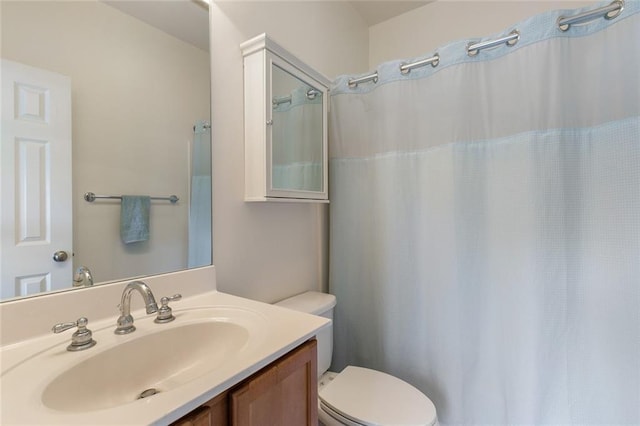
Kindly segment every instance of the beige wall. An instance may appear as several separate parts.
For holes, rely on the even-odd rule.
[[[331,79],[341,73],[366,71],[368,50],[368,29],[349,5],[343,2],[223,2],[212,4],[210,10],[212,21],[212,90],[214,197],[214,263],[216,267],[218,290],[263,301],[271,302],[308,290],[325,288],[327,279],[328,210],[326,205],[295,203],[244,203],[243,78],[243,69],[240,43],[264,32],[303,61]]]
[[[2,57],[69,76],[72,84],[73,184],[75,266],[84,265],[90,267],[97,282],[145,274],[151,271],[170,271],[186,267],[188,195],[188,144],[192,137],[192,127],[196,120],[209,118],[209,54],[101,3],[87,0],[67,2],[2,2]],[[126,246],[120,242],[119,227],[120,202],[114,201],[85,202],[82,195],[88,191],[103,194],[122,194],[177,195],[182,199],[176,206],[166,202],[151,202],[151,241]]]
[[[545,11],[559,9],[573,9],[594,4],[598,2],[581,0],[563,1],[484,1],[480,0],[468,1],[451,0],[434,2],[389,20],[373,26],[369,30],[369,67],[372,71],[380,63],[391,60],[418,57],[431,54],[439,47],[458,40],[484,37],[504,31],[514,24]]]

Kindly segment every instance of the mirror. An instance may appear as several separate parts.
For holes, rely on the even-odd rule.
[[[272,70],[272,155],[272,188],[276,189],[323,192],[323,93],[321,89],[312,86],[286,71],[274,63]]]
[[[4,130],[23,127],[6,125],[3,112],[2,155],[2,263],[0,268],[2,300],[73,288],[74,275],[80,285],[88,283],[87,267],[95,284],[169,272],[211,264],[211,186],[210,81],[208,39],[208,10],[196,1],[3,1],[1,5],[1,59],[40,71],[64,77],[70,82],[70,108],[71,150],[69,177],[53,181],[50,171],[69,168],[57,165],[49,154],[49,140],[43,136],[25,138]],[[148,238],[126,244],[121,234],[124,222],[122,195],[151,196],[148,218],[137,210],[132,223],[148,227]],[[11,259],[12,247],[41,246],[65,223],[70,227],[70,243]],[[40,100],[46,106],[51,93],[37,85],[26,84],[18,97],[28,102],[25,111],[38,114]],[[13,171],[7,164],[18,163],[5,155],[4,146],[19,146],[22,140],[33,142],[17,154],[37,159],[37,168]],[[59,220],[50,220],[49,214],[62,203],[52,190],[63,188],[70,193],[69,212]],[[39,204],[44,213],[31,217],[20,209],[29,204]],[[23,187],[28,189],[18,201],[9,196]],[[54,262],[54,253],[67,253],[67,261]],[[84,200],[89,191],[97,196],[92,202]],[[63,278],[54,278],[53,272],[64,269]],[[31,120],[30,124],[38,129],[46,127]],[[5,210],[17,211],[15,216],[5,215]],[[5,73],[3,68],[3,98],[5,94]],[[174,203],[168,199],[173,194],[179,199]],[[30,232],[15,231],[20,225]],[[2,99],[3,107],[14,101]],[[21,270],[10,271],[18,263]]]
[[[263,33],[241,44],[244,66],[245,202],[301,202],[328,203],[328,92],[331,81],[303,62]]]

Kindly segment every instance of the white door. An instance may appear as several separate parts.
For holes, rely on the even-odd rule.
[[[2,299],[71,287],[72,275],[71,130],[71,81],[65,76],[3,59],[1,63],[2,101],[2,116],[0,166],[0,206],[1,210],[0,249],[0,290]],[[56,252],[60,252],[57,261],[53,259]]]

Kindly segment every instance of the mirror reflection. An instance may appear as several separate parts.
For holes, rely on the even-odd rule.
[[[272,188],[277,189],[311,191],[323,191],[323,95],[322,91],[306,83],[273,63],[272,74],[272,91],[274,95],[272,101]]]
[[[2,201],[1,299],[41,294],[45,292],[167,272],[211,264],[211,189],[210,82],[208,42],[208,11],[196,2],[186,1],[1,1],[2,111]],[[70,98],[67,125],[69,136],[47,133],[64,108],[56,99]],[[58,159],[57,149],[64,142],[70,146]],[[97,198],[89,203],[83,194],[93,192]],[[173,194],[179,199],[174,203],[166,199]],[[53,86],[43,76],[50,76]]]

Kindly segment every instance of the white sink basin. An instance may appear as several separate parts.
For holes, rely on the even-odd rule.
[[[210,307],[178,310],[174,310],[175,320],[165,324],[153,323],[154,314],[135,319],[136,331],[126,335],[114,335],[115,323],[92,331],[97,344],[93,347],[79,352],[66,352],[67,341],[46,350],[20,363],[3,375],[3,383],[9,383],[28,373],[32,375],[48,363],[54,374],[44,372],[40,395],[41,403],[48,409],[65,412],[88,412],[116,407],[137,402],[144,391],[150,396],[168,392],[221,368],[261,343],[266,335],[264,316],[254,311],[232,307]]]
[[[166,425],[178,419],[275,360],[314,335],[317,330],[328,325],[329,320],[218,292],[212,291],[183,299],[174,306],[175,321],[164,324],[153,323],[154,315],[147,315],[141,310],[134,311],[136,331],[126,335],[114,335],[117,312],[110,318],[91,322],[91,312],[87,312],[96,345],[84,351],[70,352],[65,349],[70,342],[72,330],[62,334],[49,333],[0,347],[0,425],[16,424],[73,426],[126,424],[137,425]],[[154,387],[159,393],[137,400],[142,392]]]
[[[170,390],[203,375],[239,353],[247,343],[250,334],[246,327],[231,322],[215,321],[206,321],[173,327],[131,340],[99,353],[83,361],[62,373],[45,388],[42,397],[44,405],[53,409],[67,411],[87,411],[108,408],[136,401],[144,390],[150,395]]]

